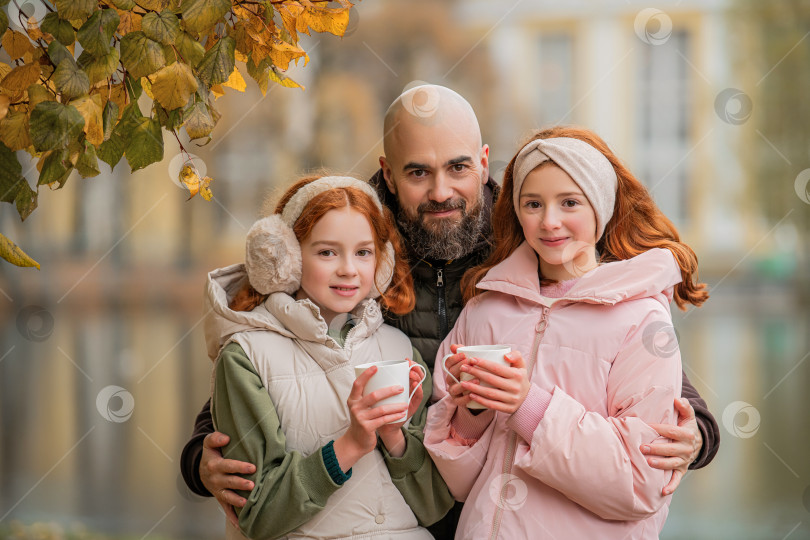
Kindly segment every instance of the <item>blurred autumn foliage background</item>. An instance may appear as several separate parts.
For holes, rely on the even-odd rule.
[[[181,127],[190,141],[209,140],[220,115],[213,102],[229,88],[244,92],[246,84],[236,62],[255,80],[263,95],[271,82],[294,88],[303,88],[284,74],[292,61],[309,60],[305,51],[298,45],[299,33],[328,32],[342,36],[347,26],[351,2],[345,1],[337,8],[326,7],[326,2],[197,0],[114,0],[109,2],[60,0],[31,2],[2,0],[0,6],[11,6],[0,14],[1,49],[11,63],[0,64],[0,201],[15,204],[22,221],[36,208],[39,186],[61,189],[74,169],[84,178],[100,175],[99,157],[113,169],[125,155],[132,173],[164,158],[163,128],[179,141]],[[195,195],[202,188],[205,199],[211,200],[210,178],[201,179],[192,159],[188,158],[178,179]],[[40,266],[4,236],[0,235],[0,257],[19,266]],[[36,190],[31,189],[14,152],[25,149],[34,160],[39,173]],[[145,117],[137,101],[144,93],[152,100],[150,112]]]
[[[805,0],[661,0],[652,7],[641,0],[558,2],[554,0],[364,0],[358,3],[140,0],[59,2],[10,0],[2,8],[9,30],[29,55],[11,59],[3,42],[0,61],[10,69],[0,80],[0,103],[10,100],[0,127],[0,185],[19,189],[0,204],[0,230],[42,266],[40,270],[0,264],[0,538],[221,538],[224,518],[217,504],[189,493],[179,475],[178,457],[210,388],[210,369],[202,338],[202,290],[207,271],[243,260],[245,235],[267,198],[303,172],[321,167],[366,178],[378,169],[384,110],[402,90],[421,81],[446,85],[466,96],[478,114],[496,181],[523,137],[534,127],[560,123],[583,124],[598,131],[644,182],[696,252],[712,297],[704,308],[674,315],[686,372],[716,415],[722,434],[721,453],[707,469],[688,474],[675,496],[662,539],[739,539],[810,538],[810,463],[806,458],[810,427],[801,411],[810,407],[810,313],[810,166],[807,89],[810,83],[810,4]],[[73,106],[84,123],[73,139],[38,131],[30,116],[39,104],[48,123]],[[39,75],[21,96],[11,96],[3,83],[11,71],[34,63]],[[17,6],[53,30],[51,42],[14,22]],[[187,7],[196,6],[203,21],[223,12],[208,28],[188,28]],[[53,20],[59,8],[84,9],[85,19]],[[93,150],[99,174],[81,176]],[[80,31],[93,16],[98,17],[98,32]],[[299,15],[294,25],[282,16],[284,5]],[[39,207],[21,222],[32,195]],[[250,64],[266,52],[258,78]],[[272,5],[273,39],[264,34]],[[209,189],[212,200],[188,196]],[[105,43],[112,26],[112,10],[120,21]],[[137,47],[120,49],[127,35]]]

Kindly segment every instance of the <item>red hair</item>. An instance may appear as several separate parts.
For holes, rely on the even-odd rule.
[[[390,286],[380,297],[380,302],[383,308],[395,314],[404,314],[412,310],[415,305],[415,297],[412,278],[400,237],[395,227],[393,215],[384,205],[381,212],[376,203],[366,192],[354,187],[342,187],[327,190],[313,197],[306,205],[293,226],[293,232],[300,243],[309,236],[315,226],[326,213],[334,209],[350,208],[367,218],[372,231],[378,265],[380,255],[385,252],[386,243],[390,241],[394,249],[395,259],[394,271]],[[266,300],[268,295],[260,295],[247,282],[233,299],[230,306],[234,310],[249,311]],[[293,195],[303,186],[322,177],[321,175],[303,177],[289,187],[277,203],[274,213],[280,214]],[[377,283],[378,290],[384,283]]]
[[[633,175],[598,135],[585,128],[564,126],[558,126],[536,132],[524,145],[538,139],[565,137],[582,140],[600,151],[611,163],[618,177],[618,184],[613,214],[605,229],[605,233],[596,245],[602,263],[628,259],[654,248],[666,248],[672,252],[681,270],[682,282],[675,287],[674,300],[680,309],[685,310],[687,302],[699,307],[709,297],[705,283],[697,283],[697,258],[693,250],[680,240],[679,234],[672,223],[655,204],[647,189]],[[507,258],[525,239],[513,203],[514,180],[512,176],[517,152],[505,169],[502,190],[494,207],[492,216],[494,249],[486,261],[466,273],[461,281],[465,302],[482,292],[475,287],[489,270]],[[552,282],[543,278],[543,284]]]

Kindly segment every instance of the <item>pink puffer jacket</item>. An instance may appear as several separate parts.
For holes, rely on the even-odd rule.
[[[488,291],[467,304],[454,328],[439,348],[434,376],[436,403],[430,407],[425,438],[426,447],[456,498],[465,502],[456,538],[547,539],[656,539],[665,521],[671,496],[660,495],[672,473],[650,468],[638,447],[659,437],[646,423],[676,423],[673,400],[681,394],[681,360],[671,327],[670,304],[673,286],[682,281],[679,269],[670,251],[656,248],[632,259],[602,265],[582,277],[561,299],[547,298],[540,294],[537,256],[525,241],[510,257],[489,271],[477,287]],[[488,411],[476,417],[457,409],[448,396],[440,362],[452,344],[505,344],[522,353],[533,384],[527,399],[514,415]],[[470,435],[470,425],[478,423],[477,433]]]

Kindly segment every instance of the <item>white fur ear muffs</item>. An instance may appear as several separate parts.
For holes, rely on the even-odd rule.
[[[269,294],[275,292],[283,292],[292,295],[300,288],[302,273],[302,258],[300,245],[293,231],[292,227],[309,201],[317,195],[330,189],[345,187],[357,188],[369,195],[382,212],[382,205],[373,189],[368,183],[349,177],[324,177],[303,186],[288,201],[281,214],[275,214],[258,220],[251,228],[247,235],[245,266],[250,284],[259,294]],[[388,241],[385,246],[384,252],[379,254],[374,281],[369,298],[377,298],[388,289],[392,281],[396,262],[393,245]]]
[[[293,231],[282,219],[279,214],[274,215],[257,220],[247,234],[245,266],[251,286],[262,295],[277,292],[285,292],[292,295],[300,288],[302,272],[302,259],[300,245]]]

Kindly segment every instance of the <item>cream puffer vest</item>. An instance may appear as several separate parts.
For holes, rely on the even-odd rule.
[[[205,324],[209,355],[215,359],[222,347],[231,342],[238,343],[250,359],[273,401],[285,435],[287,451],[295,450],[307,456],[343,434],[351,423],[346,402],[355,378],[354,366],[373,361],[410,358],[413,350],[408,338],[397,329],[384,324],[377,302],[372,300],[363,301],[352,314],[357,323],[348,334],[343,347],[327,334],[328,327],[314,304],[307,300],[297,301],[285,293],[275,293],[251,312],[234,312],[228,308],[228,301],[244,278],[244,265],[234,265],[209,274],[207,301],[211,310]],[[351,479],[329,498],[326,507],[314,518],[291,533],[285,538],[386,538],[431,539],[431,535],[421,527],[404,499],[392,482],[381,453],[376,450],[361,458],[353,467]],[[228,524],[228,538],[244,538],[238,530]]]

